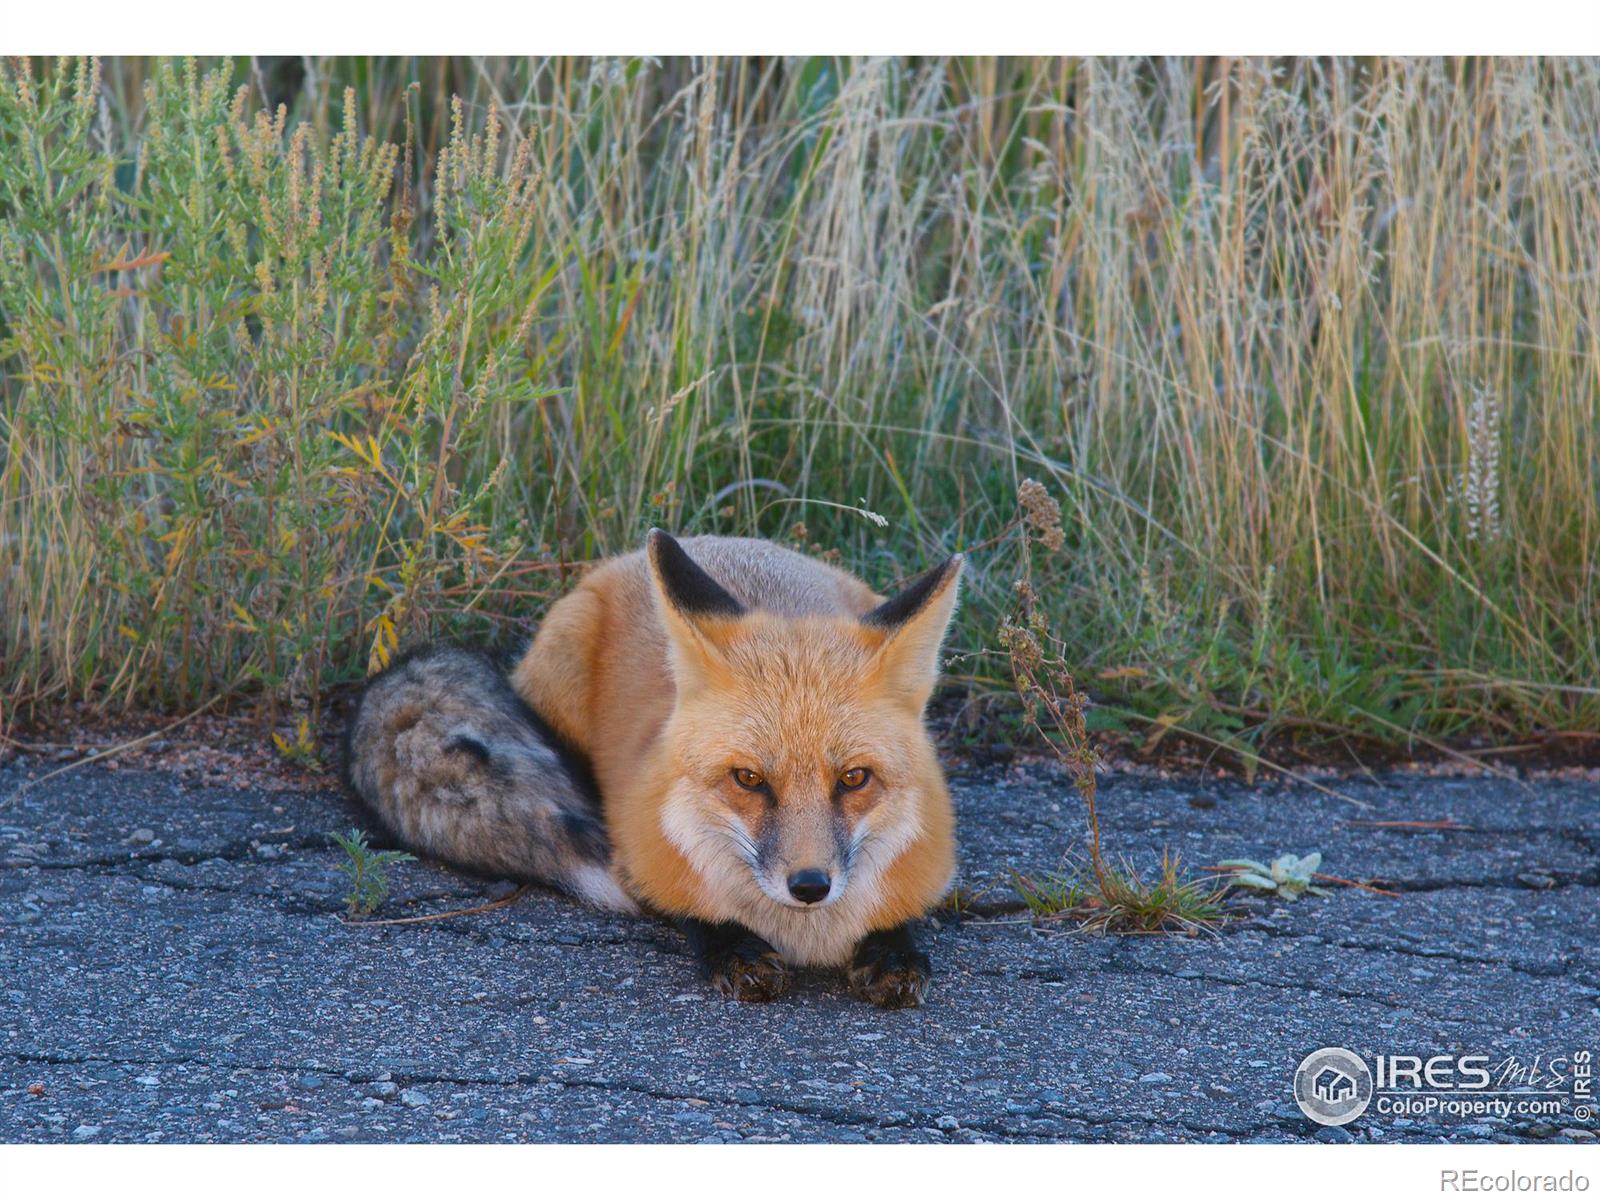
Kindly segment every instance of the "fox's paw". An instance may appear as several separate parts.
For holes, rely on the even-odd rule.
[[[700,960],[708,978],[719,993],[728,998],[750,1002],[765,1002],[775,999],[786,990],[789,979],[789,969],[771,945],[744,926],[735,922],[712,923],[687,917],[682,923],[691,948]]]
[[[932,974],[931,964],[927,955],[917,949],[904,929],[869,936],[858,946],[848,973],[851,988],[856,994],[882,1008],[891,1009],[919,1007],[926,997]]]
[[[849,972],[850,986],[861,997],[882,1008],[893,1009],[919,1007],[925,999],[931,978],[931,967],[927,956],[918,950],[906,956],[888,956],[883,960],[852,966]]]
[[[789,969],[776,951],[759,939],[752,937],[730,948],[720,960],[711,964],[710,975],[711,982],[718,992],[727,998],[749,1002],[766,1002],[777,998],[788,988]]]

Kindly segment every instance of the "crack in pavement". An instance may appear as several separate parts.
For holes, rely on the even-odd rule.
[[[1391,1011],[1402,1009],[1423,1013],[1437,1023],[1475,1027],[1497,1027],[1499,1022],[1476,1020],[1438,1013],[1411,1003],[1397,1002],[1397,993],[1375,993],[1337,987],[1318,982],[1276,981],[1245,977],[1234,977],[1185,969],[1176,972],[1162,967],[1148,967],[1101,961],[1094,964],[1093,972],[1131,977],[1140,976],[1162,976],[1187,982],[1198,982],[1238,988],[1260,987],[1273,990],[1370,1002]],[[1053,972],[1024,969],[1013,971],[997,968],[971,968],[972,974],[1005,979],[1023,979],[1055,984],[1072,984],[1074,980]]]
[[[280,862],[263,862],[248,852],[234,859],[204,853],[191,861],[189,856],[132,856],[122,859],[74,861],[0,862],[0,869],[23,870],[33,868],[62,872],[79,871],[88,876],[105,879],[129,879],[178,892],[266,898],[277,898],[292,894],[302,896],[302,904],[276,905],[275,909],[288,915],[314,915],[314,908],[305,891],[290,893],[284,890]],[[245,863],[259,867],[267,877],[260,883],[229,884],[215,881],[178,879],[138,869],[147,864],[158,865],[169,862],[190,868],[203,867],[212,862]],[[457,886],[415,893],[395,903],[412,904],[439,901],[463,901],[482,902],[490,897],[463,879]],[[327,914],[337,915],[340,905],[317,891],[309,895],[328,904]],[[337,870],[337,863],[328,863],[326,870]]]
[[[1421,1006],[1413,1000],[1402,1000],[1396,992],[1379,993],[1332,986],[1320,981],[1275,980],[1201,972],[1188,967],[1174,970],[1167,966],[1142,964],[1120,958],[1095,960],[1075,978],[1064,973],[1027,967],[1011,970],[989,967],[967,967],[968,972],[981,977],[1030,980],[1048,984],[1069,985],[1082,982],[1096,973],[1129,976],[1160,976],[1186,982],[1200,982],[1240,988],[1254,987],[1371,1002],[1391,1011],[1406,1010],[1417,1012],[1440,1024],[1465,1026],[1471,1028],[1500,1028],[1501,1022],[1495,1019],[1474,1019]],[[1352,947],[1382,953],[1384,948]]]
[[[545,1071],[522,1071],[491,1075],[444,1074],[416,1069],[388,1072],[397,1087],[437,1085],[461,1087],[544,1088],[551,1085],[609,1093],[622,1092],[672,1102],[786,1113],[825,1121],[843,1127],[918,1128],[912,1117],[899,1121],[826,1105],[804,1105],[780,1101],[748,1101],[732,1095],[710,1095],[694,1092],[681,1092],[624,1079],[571,1077],[555,1074],[563,1064],[556,1061]],[[12,1050],[4,1055],[16,1061],[58,1066],[114,1065],[147,1068],[195,1066],[226,1074],[241,1071],[274,1075],[319,1075],[360,1090],[366,1083],[348,1078],[348,1072],[276,1063],[215,1060],[190,1056],[143,1058],[109,1055],[70,1055]]]
[[[1400,944],[1390,945],[1361,942],[1346,938],[1329,938],[1317,933],[1294,931],[1258,924],[1247,927],[1251,931],[1286,940],[1303,941],[1343,949],[1352,949],[1378,953],[1391,953],[1420,958],[1458,962],[1465,965],[1479,965],[1501,967],[1509,971],[1542,980],[1566,977],[1574,964],[1565,960],[1558,966],[1529,965],[1510,960],[1479,956],[1444,948],[1419,948]]]
[[[415,1069],[387,1072],[397,1087],[424,1086],[515,1088],[547,1088],[554,1084],[564,1089],[589,1090],[606,1094],[625,1093],[674,1103],[797,1116],[843,1128],[951,1132],[974,1131],[1009,1140],[1046,1137],[1049,1131],[987,1118],[967,1118],[954,1131],[935,1126],[940,1114],[932,1110],[917,1110],[899,1118],[891,1115],[860,1111],[824,1102],[810,1104],[775,1099],[747,1100],[736,1095],[674,1090],[621,1077],[572,1077],[546,1072],[519,1071],[489,1076],[438,1073]],[[12,1050],[3,1055],[16,1061],[61,1066],[112,1065],[154,1069],[187,1066],[201,1067],[221,1074],[245,1072],[280,1076],[317,1075],[359,1091],[370,1083],[334,1069],[275,1063],[212,1060],[190,1056],[149,1058],[108,1055],[72,1055]],[[1171,1119],[1148,1113],[1096,1115],[1075,1111],[1053,1101],[1039,1103],[1039,1114],[1070,1121],[1092,1128],[1138,1125],[1161,1129],[1180,1128],[1197,1135],[1253,1136],[1265,1131],[1299,1133],[1285,1121],[1246,1125],[1204,1125],[1189,1119]],[[557,1071],[562,1064],[555,1061],[549,1070]]]
[[[1568,889],[1583,889],[1600,888],[1600,865],[1584,871],[1575,872],[1553,869],[1530,870],[1522,874],[1533,875],[1550,882],[1533,887],[1517,876],[1504,876],[1482,879],[1463,879],[1393,880],[1380,875],[1371,877],[1366,881],[1372,885],[1404,893],[1422,893],[1455,890],[1509,890],[1546,892]]]
[[[327,835],[305,835],[292,839],[275,838],[269,832],[263,836],[233,839],[215,847],[152,850],[131,849],[125,852],[104,852],[73,860],[49,859],[0,859],[0,868],[88,869],[98,867],[113,868],[135,863],[151,863],[172,862],[185,866],[193,866],[212,860],[259,863],[256,851],[258,845],[273,845],[288,851],[326,851],[330,844]]]

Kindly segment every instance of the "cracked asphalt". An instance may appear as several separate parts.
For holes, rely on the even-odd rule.
[[[1082,813],[1068,782],[1045,773],[956,776],[965,888],[980,895],[974,916],[940,915],[922,933],[938,973],[926,1008],[882,1013],[852,998],[827,974],[802,975],[794,992],[772,1006],[739,1006],[709,993],[676,930],[651,920],[604,917],[540,890],[489,914],[404,926],[345,925],[338,916],[344,881],[327,834],[357,820],[338,793],[216,786],[175,773],[85,767],[10,797],[28,769],[0,767],[0,1141],[1303,1141],[1593,1141],[1596,1123],[1571,1112],[1545,1117],[1364,1116],[1344,1128],[1319,1130],[1294,1107],[1290,1078],[1303,1055],[1328,1044],[1373,1054],[1470,1054],[1544,1064],[1600,1042],[1600,806],[1594,782],[1392,777],[1337,784],[1345,799],[1302,786],[1112,777],[1101,788],[1107,851],[1149,867],[1166,846],[1191,865],[1320,849],[1326,871],[1400,893],[1392,898],[1352,889],[1294,904],[1254,899],[1217,937],[1099,937],[1030,922],[1017,911],[1008,872],[1050,870],[1081,837]],[[419,863],[395,867],[383,917],[439,912],[501,897],[510,889]],[[1451,829],[1374,824],[1447,820]]]

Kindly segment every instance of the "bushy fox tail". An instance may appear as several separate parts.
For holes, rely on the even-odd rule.
[[[610,847],[589,769],[517,695],[488,656],[451,646],[432,646],[411,652],[368,682],[348,725],[345,742],[345,776],[352,791],[399,841],[421,853],[477,873],[555,885],[600,908],[628,912],[637,908],[610,872]]]

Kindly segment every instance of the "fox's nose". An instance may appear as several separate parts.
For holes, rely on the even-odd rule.
[[[829,875],[819,869],[811,868],[798,871],[789,876],[787,882],[788,888],[792,896],[803,903],[810,904],[823,900],[829,893],[831,882]]]

